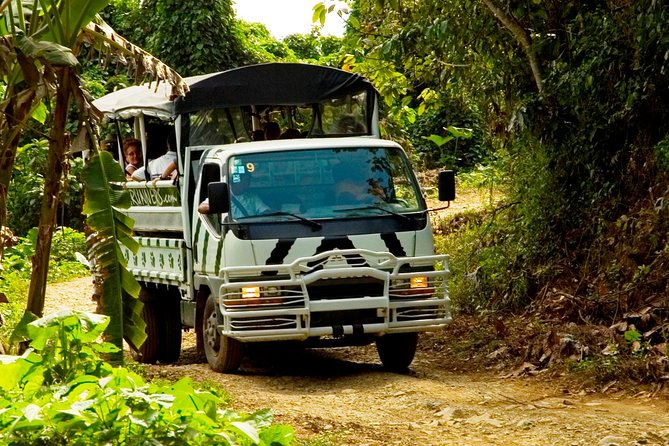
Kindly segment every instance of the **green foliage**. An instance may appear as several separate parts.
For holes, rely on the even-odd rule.
[[[7,346],[10,332],[17,324],[24,313],[29,286],[32,263],[36,240],[36,228],[32,228],[25,237],[16,237],[12,245],[5,248],[4,257],[0,271],[0,293],[4,293],[10,303],[0,305],[0,312],[5,323],[0,325],[0,342]],[[81,263],[80,258],[84,258],[87,251],[85,235],[70,228],[59,228],[54,234],[50,260],[48,282],[58,282],[88,275],[90,271],[88,266]]]
[[[114,30],[128,40],[141,47],[146,47],[147,38],[151,33],[147,32],[146,23],[146,18],[143,14],[140,0],[111,0],[105,9],[101,12],[101,16],[105,22],[109,24]]]
[[[656,163],[658,170],[665,174],[669,173],[669,135],[661,141],[656,144],[654,152]]]
[[[50,257],[49,272],[48,280],[52,282],[61,282],[72,278],[84,276],[90,274],[90,270],[86,258],[87,247],[86,236],[81,232],[65,227],[58,227],[53,235]]]
[[[313,35],[303,34],[292,34],[285,37],[283,41],[295,54],[299,58],[303,60],[310,60],[315,61],[319,59],[321,55],[317,38]]]
[[[235,23],[235,35],[244,51],[246,55],[244,59],[240,61],[240,64],[262,63],[279,61],[294,62],[298,60],[294,53],[283,41],[279,41],[272,36],[264,25],[260,23],[248,23],[238,19]]]
[[[430,110],[417,117],[409,129],[409,135],[416,155],[425,166],[429,168],[437,167],[451,169],[468,170],[489,158],[489,150],[483,144],[483,130],[481,120],[475,110],[467,110],[465,104],[455,102],[450,105],[443,105],[437,110]]]
[[[86,236],[82,233],[67,227],[59,227],[54,234],[52,241],[51,260],[57,264],[66,261],[78,261],[77,253],[82,254],[86,252]]]
[[[482,191],[490,191],[491,198],[496,190],[505,190],[509,182],[503,167],[503,157],[501,156],[492,160],[487,164],[477,164],[473,169],[466,172],[460,172],[457,177],[458,183],[458,188],[462,187],[468,189],[476,189]]]
[[[88,267],[80,262],[86,257],[84,255],[87,251],[85,235],[68,227],[61,227],[54,233],[50,258],[49,281],[60,281],[75,277],[80,277],[88,273]],[[11,271],[22,274],[27,279],[31,274],[31,260],[34,255],[37,237],[37,228],[32,228],[25,237],[17,237],[15,243],[5,248],[2,268],[6,271]]]
[[[18,235],[23,236],[32,228],[38,225],[41,198],[43,194],[44,182],[43,173],[47,166],[48,144],[47,140],[37,140],[29,143],[18,149],[12,179],[9,190],[8,211],[8,226]],[[67,162],[67,167],[63,180],[64,184],[61,193],[60,201],[63,205],[59,214],[62,225],[81,230],[83,226],[81,214],[82,190],[81,173],[83,169],[83,160],[79,158],[70,158]]]
[[[183,76],[188,76],[225,70],[244,64],[247,58],[234,30],[233,11],[230,0],[205,0],[193,3],[179,0],[149,0],[142,2],[141,8],[144,19],[142,29],[150,29],[151,33],[146,42],[146,49],[178,72]]]
[[[243,65],[279,61],[295,62],[299,61],[338,66],[338,55],[341,49],[341,39],[333,36],[320,36],[317,29],[311,34],[289,36],[282,40],[275,39],[263,24],[246,22],[232,18],[232,11],[229,0],[210,0],[197,6],[165,0],[152,0],[142,4],[137,0],[113,0],[103,13],[103,17],[116,31],[133,42],[149,49],[164,61],[174,67],[183,75],[218,71]],[[152,17],[151,26],[146,26],[146,16]]]
[[[4,322],[0,327],[0,342],[5,347],[5,351],[9,351],[9,339],[12,331],[21,319],[25,310],[26,298],[29,288],[29,279],[23,272],[19,272],[12,270],[3,270],[0,276],[0,293],[4,293],[9,302],[0,304],[0,314]]]
[[[571,363],[571,369],[577,372],[580,372],[595,377],[598,382],[605,383],[620,379],[621,375],[620,370],[620,358],[616,356],[598,356],[593,358]]]
[[[498,310],[506,308],[519,308],[526,304],[535,279],[532,275],[524,256],[526,252],[524,246],[509,229],[505,217],[499,216],[491,220],[485,212],[478,211],[462,215],[457,229],[436,237],[435,246],[437,252],[450,254],[449,267],[453,275],[449,287],[450,298],[456,311],[476,314],[490,310]],[[451,222],[445,221],[441,226],[443,230],[450,229]],[[480,224],[485,221],[485,225]]]
[[[13,244],[5,248],[2,266],[3,270],[12,271],[19,273],[25,273],[26,276],[29,276],[31,271],[31,260],[35,250],[37,228],[33,228],[25,237],[17,237]]]
[[[624,336],[625,341],[629,343],[637,342],[642,340],[642,335],[635,329],[631,329],[633,330],[629,330],[625,331]]]
[[[215,444],[230,445],[289,445],[293,439],[293,430],[288,426],[273,424],[270,410],[260,410],[250,414],[238,413],[223,406],[224,401],[216,391],[197,389],[188,377],[172,384],[148,384],[138,375],[124,368],[113,368],[99,357],[115,350],[113,345],[96,341],[108,323],[108,317],[73,311],[64,311],[27,324],[25,332],[31,340],[29,350],[20,357],[6,357],[0,367],[0,437],[4,444],[24,445],[47,444],[75,444],[79,445],[122,444],[150,444],[195,445]]]
[[[18,149],[12,179],[9,190],[8,209],[8,225],[18,235],[24,235],[33,227],[38,226],[40,204],[44,183],[43,173],[46,162],[46,157],[48,150],[48,144],[44,139],[24,146]]]
[[[286,36],[282,41],[296,56],[302,62],[335,67],[339,69],[342,50],[342,39],[335,36],[321,36],[315,30],[310,34],[294,34]]]
[[[84,86],[93,98],[99,98],[112,91],[117,86],[113,81],[118,77],[113,73],[116,70],[106,69],[97,64],[91,62],[83,65],[81,76]],[[125,82],[119,86],[125,87],[130,85],[125,75],[121,75]]]
[[[391,119],[401,123],[412,123],[412,140],[421,154],[436,150],[429,138],[446,146],[446,134],[439,130],[450,125],[481,130],[481,144],[509,154],[502,167],[511,182],[504,210],[472,219],[482,225],[462,242],[469,245],[461,274],[476,272],[477,282],[469,308],[506,303],[516,305],[526,301],[562,274],[576,287],[594,280],[595,265],[610,263],[604,250],[614,251],[603,237],[610,237],[610,223],[647,200],[649,191],[666,191],[669,81],[667,77],[669,41],[661,31],[669,26],[665,5],[645,2],[618,3],[565,1],[561,3],[504,1],[485,2],[429,0],[410,5],[405,2],[354,0],[347,42],[347,62],[357,71],[370,77],[386,99]],[[651,246],[635,237],[640,245],[629,254],[640,261],[623,274],[637,287],[640,276],[658,276],[649,265],[661,265],[662,236]],[[477,110],[478,126],[462,123],[451,112],[430,127],[422,122],[445,104],[468,104],[460,110]],[[525,35],[516,34],[497,19],[500,13],[507,13]],[[623,288],[628,306],[640,302]],[[533,71],[528,54],[537,56]],[[592,246],[603,249],[594,257]],[[589,294],[586,287],[572,292]]]

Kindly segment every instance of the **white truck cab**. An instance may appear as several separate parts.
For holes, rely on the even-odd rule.
[[[125,99],[123,91],[112,93],[94,103],[112,121],[130,120],[146,147],[150,145],[142,130],[157,127],[177,134],[179,175],[175,181],[151,180],[127,183],[133,204],[127,213],[135,219],[135,232],[141,248],[135,253],[123,248],[130,270],[141,284],[148,339],[136,355],[144,362],[171,362],[179,358],[182,328],[195,328],[199,345],[213,370],[229,372],[239,368],[247,342],[300,341],[311,347],[376,343],[381,361],[388,369],[405,370],[413,360],[419,332],[442,329],[450,320],[447,255],[435,255],[427,206],[404,150],[396,143],[378,138],[378,93],[365,78],[341,70],[302,64],[263,64],[187,79],[190,89],[186,96],[156,107],[158,92],[145,88],[144,99],[135,92]],[[285,139],[255,141],[268,122],[274,122],[284,129]],[[440,176],[440,198],[447,202],[455,198],[452,172]],[[144,122],[148,117],[161,119],[160,125]],[[141,103],[153,104],[149,114]]]

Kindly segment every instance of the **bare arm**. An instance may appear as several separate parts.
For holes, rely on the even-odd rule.
[[[161,174],[160,179],[173,179],[176,177],[177,173],[177,163],[173,161],[171,161]]]

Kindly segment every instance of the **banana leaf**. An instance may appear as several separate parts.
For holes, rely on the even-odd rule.
[[[127,264],[121,253],[119,242],[136,253],[139,245],[132,237],[133,220],[119,210],[126,209],[131,205],[130,193],[121,185],[126,179],[121,167],[108,152],[100,152],[91,159],[84,172],[85,202],[83,212],[87,217],[86,223],[93,232],[88,238],[89,244],[89,256],[97,282],[103,285],[99,297],[103,313],[111,318],[105,334],[108,341],[121,349],[112,360],[122,362],[122,342],[124,338],[133,347],[138,348],[146,339],[145,329],[146,325],[141,316],[143,304],[137,299],[140,289],[139,284],[126,268]]]

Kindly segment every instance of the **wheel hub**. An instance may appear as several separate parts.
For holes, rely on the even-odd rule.
[[[217,317],[215,312],[209,316],[206,322],[206,326],[204,332],[205,338],[207,343],[213,350],[217,350],[219,343],[219,336],[217,328]]]

